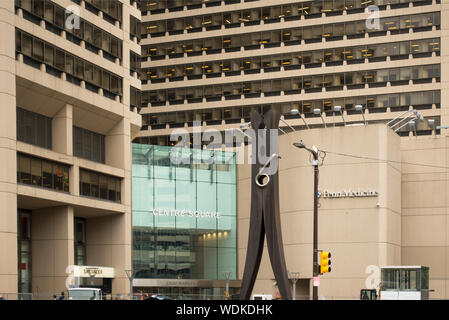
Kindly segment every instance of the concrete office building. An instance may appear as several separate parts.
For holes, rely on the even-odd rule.
[[[315,146],[327,152],[319,169],[319,190],[321,194],[319,201],[319,242],[318,249],[331,252],[332,271],[321,276],[319,296],[328,299],[359,299],[361,289],[371,285],[375,275],[369,266],[423,265],[430,268],[429,297],[433,299],[449,299],[449,270],[447,262],[449,244],[447,240],[449,230],[447,193],[448,189],[447,171],[449,167],[448,158],[447,134],[415,137],[401,137],[383,123],[366,126],[318,128],[289,133],[280,137],[279,153],[282,157],[279,166],[281,223],[287,270],[300,273],[296,291],[298,299],[308,299],[311,295],[312,284],[313,194],[313,170],[308,152],[291,144],[302,139],[308,147]],[[250,165],[240,165],[237,172],[238,204],[238,262],[239,277],[242,276],[247,246],[250,206]],[[267,253],[265,248],[254,293],[276,294],[277,289]],[[400,284],[405,288],[415,285],[416,275],[406,274]],[[347,195],[352,190],[352,196]]]
[[[139,39],[131,30],[141,18],[135,1],[58,0],[18,0],[0,2],[1,49],[0,60],[1,141],[0,152],[2,161],[0,194],[2,207],[0,217],[0,293],[12,300],[19,293],[24,298],[47,298],[66,290],[66,281],[71,282],[68,266],[74,265],[83,282],[90,285],[89,276],[95,272],[94,283],[113,293],[128,293],[129,284],[125,271],[131,267],[131,142],[141,127],[141,118],[132,99],[141,86],[136,74],[132,72],[133,56],[140,55]]]
[[[319,109],[327,123],[344,124],[339,112],[334,112],[334,106],[340,106],[347,122],[359,121],[362,112],[368,122],[384,122],[395,117],[408,108],[420,109],[425,119],[434,119],[433,126],[438,126],[445,113],[439,105],[446,92],[444,74],[441,70],[445,55],[446,1],[372,0],[256,1],[233,0],[215,1],[189,0],[155,1],[141,1],[142,19],[142,116],[143,126],[137,141],[144,143],[170,145],[169,136],[173,128],[185,127],[192,131],[192,121],[201,121],[204,130],[210,127],[223,131],[249,121],[250,111],[254,109],[264,112],[270,108],[277,108],[289,124],[298,128],[306,127],[298,114],[291,114],[292,109],[297,109],[312,127],[322,123],[314,110]],[[418,133],[428,135],[430,127],[427,122],[416,123]],[[364,11],[370,5],[377,5],[379,20],[369,20],[375,16]],[[401,134],[408,135],[410,127],[401,128]]]

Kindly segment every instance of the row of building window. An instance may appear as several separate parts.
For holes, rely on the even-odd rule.
[[[52,145],[52,119],[36,113],[32,112],[19,108],[16,109],[17,117],[16,115],[17,131],[17,140],[44,148],[51,149]]]
[[[172,43],[147,46],[142,49],[142,56],[144,61],[148,55],[151,60],[160,60],[164,59],[168,56],[170,58],[182,58],[186,55],[191,57],[193,53],[198,52],[202,55],[203,49],[209,50],[205,52],[213,52],[222,53],[222,49],[226,52],[231,52],[240,51],[243,45],[249,47],[250,43],[245,41],[246,36],[237,35],[230,37],[215,38],[213,44],[208,42],[207,40],[198,40],[182,43]],[[413,48],[408,48],[412,44],[410,41],[402,42],[401,41],[402,47],[392,47],[387,44],[377,44],[353,47],[324,50],[325,53],[340,49],[343,51],[350,50],[367,49],[388,48],[388,55],[402,54],[407,53],[425,52],[426,46],[421,49],[415,44],[425,40],[417,40],[413,42]],[[433,39],[429,43],[427,48],[435,51],[439,51],[439,39]],[[352,59],[357,58],[348,51],[344,58],[345,59]],[[287,31],[288,36],[291,36],[291,32]],[[327,54],[328,58],[333,55]],[[313,52],[318,52],[323,50],[317,50]],[[220,47],[217,49],[212,49],[212,48]]]
[[[51,149],[52,147],[52,119],[36,113],[18,107],[16,108],[17,118],[17,140],[44,148]],[[73,154],[74,156],[102,163],[105,163],[105,136],[88,130],[73,126]]]
[[[411,79],[416,83],[421,83],[432,82],[432,78],[438,78],[435,80],[439,81],[440,73],[440,65],[428,65],[421,66],[362,71],[339,73],[323,75],[315,75],[282,79],[256,81],[193,87],[189,88],[180,88],[164,90],[150,91],[142,93],[142,104],[149,103],[153,106],[162,106],[167,101],[171,104],[183,104],[185,99],[189,103],[199,103],[203,102],[203,97],[207,101],[221,101],[222,97],[228,100],[241,99],[243,94],[247,98],[255,98],[260,97],[263,92],[265,96],[272,96],[281,95],[282,91],[285,95],[296,94],[300,94],[303,89],[305,93],[316,92],[321,92],[324,87],[327,91],[342,90],[344,85],[349,89],[360,89],[365,87],[365,83],[371,86],[386,86],[388,81],[393,85],[408,85]]]
[[[122,3],[117,0],[84,0],[85,8],[95,14],[98,15],[100,11],[103,13],[103,19],[113,24],[117,21],[121,23],[123,14],[122,11]],[[81,4],[81,0],[71,0],[80,6]]]
[[[408,15],[384,18],[380,18],[379,28],[373,26],[372,30],[367,27],[366,19],[362,21],[364,25],[361,29],[360,22],[356,24],[357,28],[354,27],[355,21],[340,23],[322,25],[322,24],[295,29],[296,33],[301,30],[301,35],[303,39],[313,39],[325,37],[331,37],[355,34],[354,30],[368,32],[385,31],[389,30],[395,32],[402,29],[415,28],[434,25],[439,25],[440,12],[430,13],[414,15]],[[210,30],[219,30],[224,26],[232,25],[236,27],[240,27],[241,15],[238,11],[237,13],[220,13],[213,16],[197,17],[189,17],[172,20],[154,21],[142,23],[143,30],[143,34],[148,34],[152,37],[160,37],[168,35],[177,35],[185,33],[189,33],[200,32]],[[271,40],[271,42],[282,41],[279,31],[272,33],[271,39],[277,35],[278,37]],[[217,22],[214,27],[210,26],[212,17]],[[270,32],[264,32],[269,36]],[[276,22],[281,22],[279,18]],[[228,20],[232,24],[227,24]]]
[[[39,19],[29,19],[38,24],[42,18],[46,23],[46,28],[60,35],[63,30],[67,33],[66,38],[79,45],[81,40],[85,41],[86,48],[98,54],[98,50],[103,50],[103,56],[113,61],[115,58],[122,59],[122,41],[87,21],[79,17],[79,27],[67,28],[66,20],[73,14],[70,12],[66,12],[66,9],[56,4],[49,0],[15,0],[16,8],[22,8],[24,12],[32,14]],[[26,13],[23,18],[27,18]]]
[[[142,56],[145,57],[149,56],[151,60],[161,60],[167,58],[181,58],[185,56],[189,57],[202,55],[204,51],[207,54],[221,54],[223,51],[228,52],[234,52],[243,50],[256,50],[262,47],[267,48],[280,47],[282,43],[286,46],[299,45],[304,42],[308,43],[321,42],[324,37],[327,40],[343,40],[343,35],[347,35],[347,39],[360,38],[364,38],[367,31],[370,36],[386,35],[386,31],[366,30],[366,21],[356,21],[346,23],[280,30],[218,37],[150,45],[142,47]],[[397,17],[393,18],[405,22],[400,24],[399,29],[390,30],[391,34],[400,33],[408,33],[411,27],[415,32],[431,31],[434,24],[439,29],[440,17],[439,13],[430,13],[421,15]]]
[[[73,155],[82,158],[102,163],[105,163],[105,136],[91,131],[73,126]]]
[[[70,166],[63,164],[22,154],[17,154],[17,179],[18,183],[31,185],[64,192],[69,193],[69,174]],[[121,179],[116,177],[80,168],[80,195],[87,196],[121,203]]]
[[[69,193],[69,166],[67,165],[29,156],[22,154],[17,154],[17,164],[18,168],[17,175],[17,179],[18,183],[27,184],[54,190],[66,192]]]
[[[350,63],[364,63],[366,58],[371,62],[386,61],[386,57],[389,56],[393,59],[407,59],[409,54],[413,54],[416,57],[422,57],[431,56],[432,52],[439,52],[440,48],[440,40],[436,38],[422,40],[398,42],[385,44],[364,45],[362,46],[299,52],[276,55],[262,56],[256,56],[238,59],[198,63],[194,64],[185,64],[173,66],[163,66],[155,68],[143,69],[141,79],[144,85],[148,80],[153,83],[164,82],[167,77],[171,81],[184,80],[184,75],[190,80],[201,79],[203,74],[210,78],[214,75],[221,76],[222,72],[227,76],[240,75],[242,70],[247,74],[259,73],[262,68],[265,72],[276,71],[280,71],[282,67],[285,71],[299,69],[304,64],[306,68],[313,67],[321,67],[323,62],[328,66],[343,65],[344,59]]]
[[[251,111],[255,110],[259,112],[265,113],[271,108],[277,109],[286,118],[291,118],[298,117],[291,114],[291,109],[296,109],[307,117],[314,117],[313,109],[319,109],[332,116],[333,106],[340,106],[349,113],[360,113],[355,110],[355,105],[362,105],[364,109],[368,109],[370,113],[379,112],[387,112],[386,108],[391,108],[397,111],[402,110],[408,110],[411,105],[416,109],[430,109],[434,105],[439,108],[441,100],[440,91],[420,91],[418,92],[411,92],[391,94],[362,96],[354,97],[321,99],[317,100],[307,100],[294,102],[264,105],[256,105],[244,107],[237,106],[213,109],[206,109],[191,111],[182,111],[166,113],[148,114],[142,116],[143,126],[142,130],[146,130],[150,125],[152,129],[165,129],[166,123],[171,127],[184,126],[184,123],[191,125],[193,121],[206,121],[209,125],[220,124],[223,119],[226,124],[241,123],[241,119],[249,120]]]
[[[85,81],[87,89],[98,92],[98,89],[101,88],[111,94],[113,98],[117,95],[122,96],[122,78],[115,75],[99,67],[92,63],[71,54],[58,48],[53,45],[20,30],[16,29],[16,53],[20,53],[27,57],[32,59],[38,63],[42,63],[53,70],[58,75],[64,71],[74,82],[80,84],[81,81]]]
[[[309,15],[325,13],[336,13],[344,11],[350,12],[354,11],[358,12],[359,9],[363,9],[371,5],[384,6],[388,4],[394,7],[411,2],[418,3],[429,1],[415,0],[315,0],[313,1],[305,1],[301,3],[286,4],[286,5],[262,8],[263,14],[260,16],[265,19],[270,19],[284,17],[291,17],[301,15],[309,16]],[[149,0],[142,0],[141,7],[144,15],[148,11],[153,14],[165,13],[165,8],[170,12],[202,8],[202,3],[206,3],[206,7],[213,6],[221,6],[222,0],[161,0],[157,1]],[[224,0],[224,5],[233,4],[237,4],[243,2],[259,1],[257,0]]]
[[[120,203],[121,201],[121,179],[111,176],[91,171],[90,170],[80,169],[80,195],[112,201]]]
[[[220,6],[222,4],[222,0],[160,0],[156,1],[152,0],[140,0],[140,8],[142,12],[142,15],[146,15],[148,11],[152,14],[157,14],[164,13],[166,8],[170,12],[179,11],[183,11],[184,7],[188,10],[202,8],[204,3],[206,7]],[[258,1],[260,0],[224,0],[224,5],[235,4],[242,2],[247,2]]]

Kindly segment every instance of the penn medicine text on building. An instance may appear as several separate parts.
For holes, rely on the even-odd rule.
[[[347,189],[342,190],[344,191],[338,192],[332,192],[324,189],[320,196],[323,198],[345,198],[350,197],[348,198],[365,197],[376,197],[378,196],[378,192],[374,190],[361,190],[359,187],[357,190]]]

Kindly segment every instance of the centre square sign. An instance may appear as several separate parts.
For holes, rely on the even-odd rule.
[[[213,218],[220,219],[221,217],[221,213],[219,212],[207,212],[194,210],[178,209],[153,209],[152,212],[154,216],[177,216],[181,217],[200,218]]]
[[[374,190],[362,190],[359,188],[355,190],[349,188],[339,192],[335,192],[327,190],[326,189],[321,192],[318,193],[318,197],[323,198],[357,198],[372,197],[376,197],[378,196],[378,192]]]

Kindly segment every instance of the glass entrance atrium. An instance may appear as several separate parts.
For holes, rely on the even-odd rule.
[[[236,278],[236,175],[235,154],[227,152],[191,149],[182,149],[183,160],[181,164],[175,164],[170,157],[171,151],[181,153],[173,148],[164,146],[133,144],[132,206],[133,210],[133,267],[137,272],[136,278],[183,279],[196,279],[221,280],[226,272],[232,272],[232,279]]]

